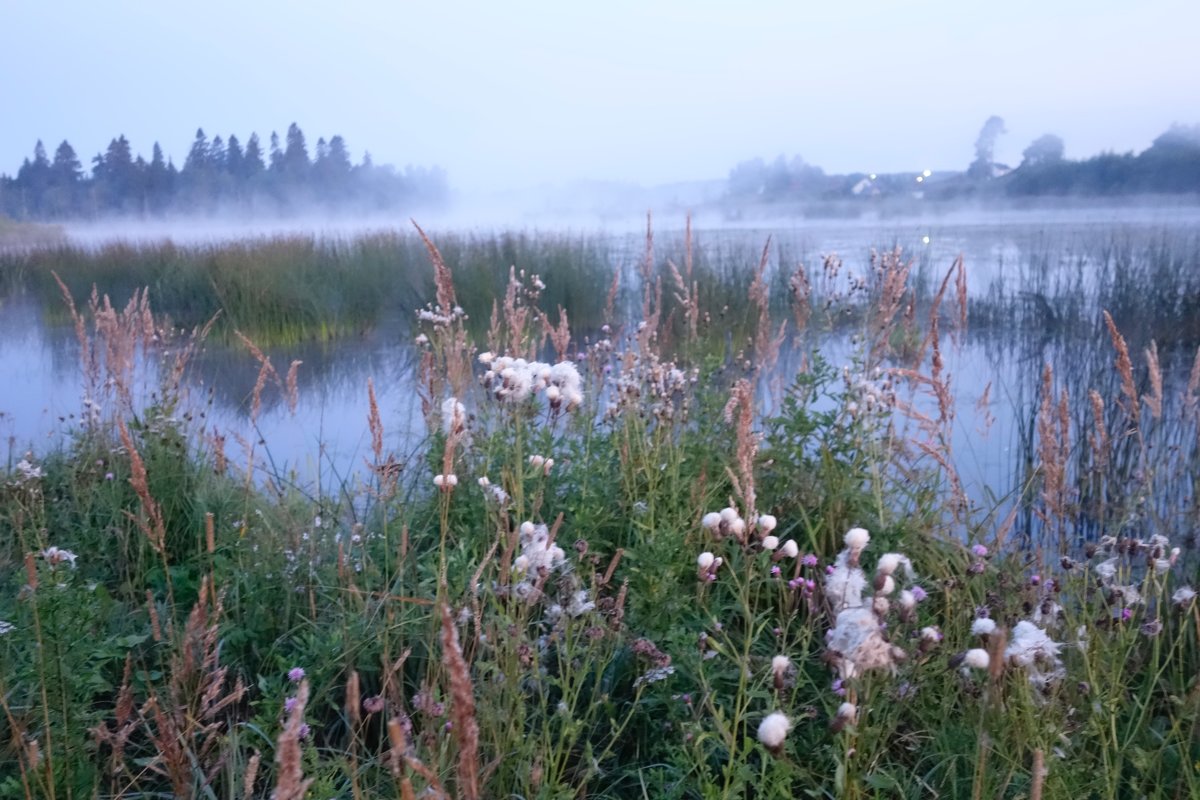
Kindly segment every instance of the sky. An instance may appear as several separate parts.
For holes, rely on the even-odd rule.
[[[157,0],[0,0],[0,172],[12,174],[40,137],[50,153],[67,138],[85,163],[122,132],[147,159],[156,139],[180,166],[198,126],[212,135],[267,138],[297,121],[313,150],[318,136],[343,135],[356,161],[368,149],[378,164],[442,166],[458,191],[497,191],[592,179],[650,185],[725,177],[734,163],[757,156],[796,155],[831,172],[964,169],[973,156],[973,142],[988,115],[1000,115],[1009,131],[997,142],[997,160],[1016,164],[1027,143],[1048,131],[1064,138],[1068,158],[1142,149],[1173,123],[1200,124],[1200,50],[1192,41],[1200,23],[1200,2],[1106,0],[981,3],[970,0],[717,2],[662,0],[590,2],[302,2],[208,0],[197,5]]]

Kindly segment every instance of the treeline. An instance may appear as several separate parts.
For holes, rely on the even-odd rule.
[[[871,174],[862,173],[830,174],[796,156],[790,159],[781,156],[769,163],[760,158],[740,162],[729,172],[725,197],[727,203],[776,203],[841,200],[864,200],[887,196],[941,200],[1041,196],[1108,196],[1165,194],[1200,194],[1200,126],[1173,126],[1139,154],[1106,153],[1080,160],[1065,159],[1063,139],[1050,133],[1037,138],[1023,152],[1022,162],[1014,168],[994,161],[995,139],[1005,132],[1002,118],[990,117],[976,142],[976,159],[962,172]]]
[[[0,215],[29,220],[51,220],[122,215],[144,217],[224,213],[283,214],[311,211],[354,212],[437,206],[447,201],[446,174],[439,168],[428,169],[408,167],[402,172],[389,165],[374,165],[368,153],[355,165],[342,136],[318,139],[313,157],[298,124],[291,124],[283,141],[273,132],[265,149],[256,132],[243,144],[236,135],[209,137],[199,128],[181,169],[155,143],[148,161],[140,154],[135,155],[125,135],[112,139],[106,150],[92,158],[90,174],[85,172],[75,149],[65,139],[50,158],[40,139],[31,158],[26,158],[14,176],[0,174]]]
[[[1017,196],[1048,195],[1112,195],[1200,193],[1200,126],[1175,126],[1154,140],[1151,147],[1136,155],[1108,153],[1077,161],[1061,158],[1061,147],[1057,156],[1041,154],[1037,157],[1030,152],[1038,142],[1025,151],[1025,159],[1019,167],[1006,175],[999,182],[1006,194]]]

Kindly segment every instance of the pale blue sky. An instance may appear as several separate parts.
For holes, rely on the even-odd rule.
[[[197,125],[213,135],[283,132],[292,120],[300,123],[312,149],[318,136],[344,135],[356,159],[368,148],[378,162],[443,165],[455,186],[469,191],[589,178],[655,183],[725,176],[734,162],[758,155],[797,154],[829,171],[964,168],[981,124],[993,112],[1008,122],[997,155],[1015,161],[1029,141],[1047,131],[1064,137],[1068,156],[1141,149],[1173,122],[1200,123],[1200,2],[962,2],[592,2],[312,2],[83,0],[77,2],[0,0],[0,172],[12,173],[40,137],[50,150],[67,137],[86,162],[120,132],[148,157],[155,138],[181,164]]]

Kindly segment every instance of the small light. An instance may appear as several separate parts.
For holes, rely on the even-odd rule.
[[[924,181],[924,176],[917,176],[916,181],[916,182],[921,183]]]
[[[877,177],[875,173],[873,173],[869,175],[869,179],[873,181],[876,180]]]
[[[931,176],[932,172],[928,169],[927,169],[923,171],[923,176],[927,178]]]
[[[921,238],[923,239],[922,240],[923,244],[928,245],[930,242],[930,238],[927,234]]]

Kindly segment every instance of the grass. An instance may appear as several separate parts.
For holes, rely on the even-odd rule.
[[[436,264],[410,279],[428,301],[419,379],[430,434],[412,453],[385,450],[387,422],[363,387],[372,446],[363,475],[333,487],[298,487],[264,469],[258,444],[238,467],[213,431],[185,420],[180,381],[203,336],[173,343],[154,406],[132,407],[140,352],[158,353],[144,302],[75,311],[93,414],[81,421],[68,448],[12,459],[0,487],[0,619],[13,626],[0,637],[0,796],[473,797],[1189,797],[1200,793],[1200,607],[1181,590],[1198,579],[1195,541],[1180,521],[1195,519],[1195,447],[1197,418],[1196,386],[1157,399],[1152,366],[1119,335],[1094,325],[1095,359],[1110,364],[1097,407],[1050,369],[1036,402],[1024,493],[990,509],[970,505],[956,480],[951,442],[953,386],[941,353],[966,334],[958,265],[932,283],[919,319],[904,310],[916,273],[899,253],[881,254],[862,285],[832,304],[831,263],[794,292],[753,255],[743,276],[709,287],[709,271],[687,247],[629,260],[638,275],[606,311],[608,289],[582,291],[559,328],[555,299],[586,285],[560,261],[561,289],[534,239],[425,241],[402,239]],[[291,240],[212,253],[223,264],[253,263],[265,246],[279,264],[326,259],[331,245]],[[842,372],[821,359],[815,338],[835,321],[859,332],[854,364]],[[781,336],[810,350],[805,369],[772,389]],[[263,365],[252,406],[289,393],[288,379]],[[367,247],[383,274],[400,239]],[[759,726],[772,712],[786,716],[782,740]],[[587,356],[555,371],[555,351]],[[997,627],[983,637],[975,620],[987,616]],[[719,321],[726,304],[740,325]]]

